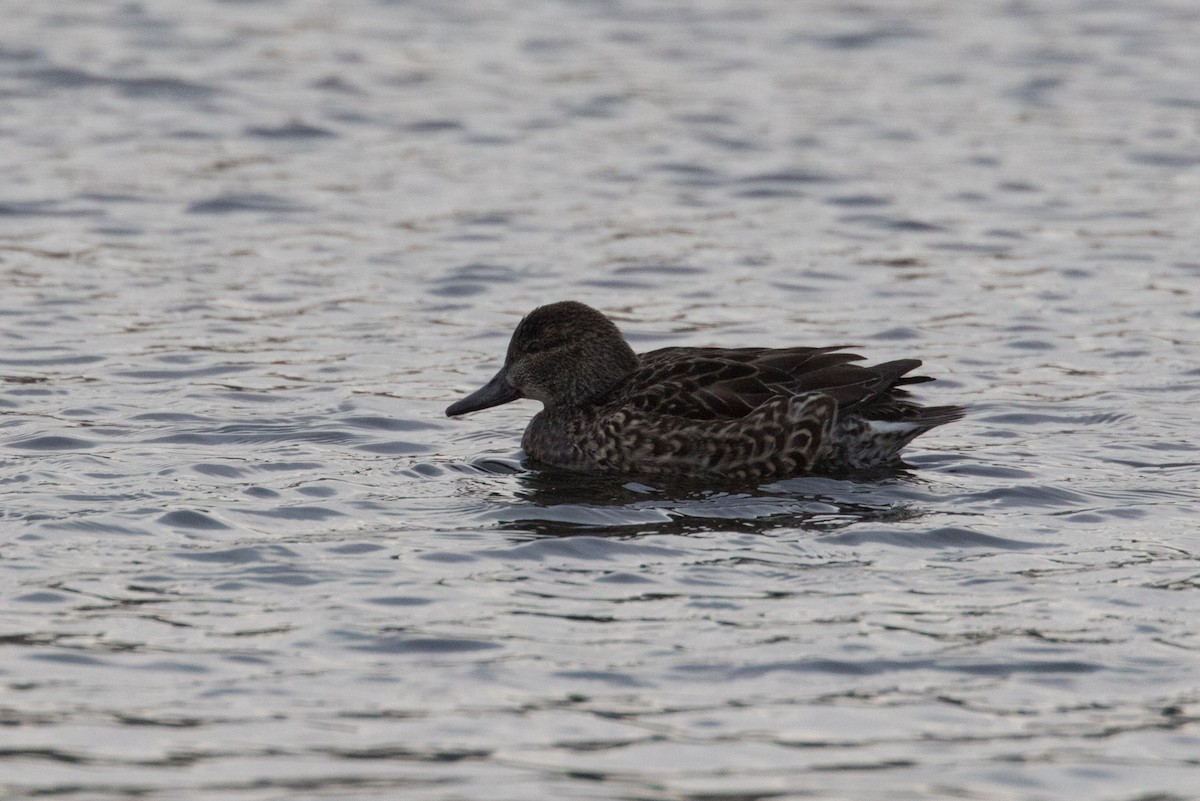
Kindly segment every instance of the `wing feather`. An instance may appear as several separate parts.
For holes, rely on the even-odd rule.
[[[858,407],[862,414],[877,413],[886,418],[902,412],[907,394],[900,386],[925,381],[926,377],[905,375],[922,363],[911,358],[870,366],[856,365],[863,357],[838,347],[769,349],[761,348],[664,348],[640,355],[640,365],[624,386],[620,400],[623,405],[643,412],[669,415],[694,420],[727,420],[743,418],[773,398],[819,393],[832,398],[841,410]]]

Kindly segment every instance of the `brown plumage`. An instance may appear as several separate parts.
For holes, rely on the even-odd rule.
[[[920,434],[961,417],[965,411],[959,406],[921,407],[900,387],[933,379],[906,375],[922,363],[910,358],[867,367],[855,363],[863,358],[836,348],[664,348],[637,356],[608,317],[581,303],[566,301],[537,308],[523,319],[511,338],[504,366],[486,386],[446,409],[451,417],[524,397],[542,401],[545,408],[531,420],[521,443],[530,458],[552,466],[587,472],[763,478],[870,468],[897,464],[899,450]]]

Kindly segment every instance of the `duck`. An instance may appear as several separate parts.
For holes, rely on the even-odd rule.
[[[899,452],[916,437],[964,416],[964,406],[923,406],[913,401],[905,387],[934,379],[909,373],[922,365],[918,359],[901,359],[868,366],[845,347],[666,347],[636,355],[615,323],[600,311],[578,301],[563,301],[537,307],[519,321],[509,343],[502,368],[482,387],[446,408],[446,416],[456,417],[524,398],[542,402],[544,408],[531,419],[522,438],[522,449],[531,461],[547,467],[582,473],[721,478],[738,480],[783,478],[801,475],[834,474],[901,466]]]

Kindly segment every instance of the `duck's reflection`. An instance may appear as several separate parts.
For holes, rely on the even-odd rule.
[[[829,531],[864,522],[895,522],[924,516],[919,482],[907,468],[894,468],[868,476],[856,475],[854,480],[821,476],[800,477],[758,485],[697,479],[636,478],[577,474],[551,469],[541,469],[526,460],[523,471],[514,475],[513,502],[500,514],[497,523],[502,530],[542,536],[624,536],[650,534],[689,534],[717,530],[767,533],[787,529]]]

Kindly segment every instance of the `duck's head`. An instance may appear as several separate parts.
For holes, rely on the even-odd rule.
[[[580,302],[565,301],[539,307],[522,319],[511,338],[503,367],[485,386],[447,408],[446,415],[454,416],[503,404],[521,398],[539,400],[548,408],[584,404],[606,393],[636,368],[638,359],[616,326],[602,313]]]

